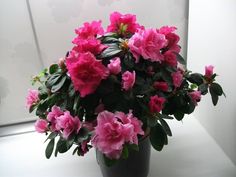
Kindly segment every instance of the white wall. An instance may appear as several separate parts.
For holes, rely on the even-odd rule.
[[[105,27],[109,22],[109,14],[113,11],[119,11],[123,13],[132,13],[137,14],[137,18],[140,23],[148,27],[159,27],[162,25],[175,25],[178,29],[178,34],[181,36],[182,54],[186,55],[187,25],[188,0],[126,0],[2,0],[0,3],[0,92],[1,101],[0,106],[0,124],[13,123],[28,120],[30,116],[25,108],[25,97],[27,89],[30,85],[29,79],[31,75],[36,75],[43,65],[48,66],[51,62],[56,62],[58,58],[64,56],[67,51],[71,49],[71,41],[75,35],[73,30],[77,27],[80,26],[86,21],[101,19]],[[32,29],[33,25],[35,28],[35,37]],[[30,10],[32,14],[32,22],[30,19]],[[39,47],[39,53],[37,53],[37,42]],[[27,3],[28,2],[29,7],[27,10]],[[42,58],[42,62],[40,64],[40,58]]]
[[[191,70],[204,72],[204,65],[214,64],[215,68],[215,72],[219,75],[217,79],[222,85],[227,96],[227,98],[221,98],[217,107],[213,107],[212,105],[210,96],[204,98],[197,110],[195,116],[213,137],[231,159],[236,165],[236,97],[235,88],[236,74],[235,70],[236,62],[236,1],[234,0],[196,0],[198,1],[190,0],[189,19],[188,56],[188,68]],[[207,148],[206,146],[201,148]]]

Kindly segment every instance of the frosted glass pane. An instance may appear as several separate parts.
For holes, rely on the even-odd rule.
[[[27,5],[25,0],[2,0],[0,3],[0,125],[5,124],[13,123],[30,120],[29,116],[28,111],[25,107],[25,98],[27,90],[30,86],[30,76],[35,74],[41,70],[40,68],[42,68],[38,57],[34,39],[29,17],[27,9]]]
[[[119,11],[123,13],[133,13],[137,15],[138,22],[147,27],[159,27],[162,25],[175,25],[178,29],[178,33],[181,37],[182,54],[186,55],[187,24],[188,0],[146,0],[74,0],[30,0],[30,4],[38,38],[43,60],[46,66],[53,62],[55,62],[58,58],[64,56],[66,52],[71,49],[71,41],[75,35],[74,32],[75,28],[82,25],[85,21],[89,21],[101,19],[104,27],[109,23],[109,14],[114,11]]]

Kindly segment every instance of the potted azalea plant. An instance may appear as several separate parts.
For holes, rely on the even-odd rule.
[[[176,32],[176,27],[146,28],[137,23],[135,15],[129,14],[122,15],[118,11],[110,14],[110,25],[104,30],[101,25],[101,21],[85,22],[82,27],[75,30],[76,36],[73,40],[74,47],[68,52],[64,58],[59,59],[58,63],[53,64],[32,79],[32,84],[39,87],[35,90],[29,90],[27,98],[27,106],[30,112],[34,111],[38,119],[35,124],[36,131],[47,135],[46,157],[50,158],[53,152],[56,156],[73,148],[73,153],[83,157],[92,147],[96,148],[97,159],[104,176],[128,177],[132,176],[147,177],[149,167],[150,145],[159,152],[168,142],[168,136],[172,136],[171,130],[167,123],[166,119],[174,119],[181,121],[186,114],[191,114],[200,101],[202,95],[210,93],[214,105],[218,104],[218,97],[224,94],[221,86],[215,81],[216,75],[213,71],[213,66],[206,66],[204,74],[194,73],[186,69],[184,60],[180,53],[181,48],[178,43],[180,39]]]

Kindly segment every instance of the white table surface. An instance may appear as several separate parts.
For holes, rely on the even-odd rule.
[[[171,121],[170,125],[172,129],[173,137],[169,139],[169,145],[165,147],[162,152],[157,152],[152,150],[150,170],[149,177],[236,177],[236,168],[235,166],[194,117],[186,117],[183,122]],[[44,135],[36,133],[26,133],[26,134],[4,137],[0,138],[0,177],[102,177],[99,167],[96,162],[94,150],[92,150],[84,157],[73,156],[70,152],[65,154],[59,154],[57,158],[53,157],[48,160],[44,157],[44,152],[46,144],[43,144],[45,137]]]

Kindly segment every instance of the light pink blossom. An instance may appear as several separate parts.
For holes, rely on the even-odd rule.
[[[28,109],[33,105],[37,103],[39,100],[39,94],[38,90],[29,89],[28,92],[28,94],[26,98],[26,105]]]
[[[35,124],[34,127],[35,125],[35,130],[39,133],[45,133],[48,129],[47,125],[48,127],[48,122],[46,120],[42,119],[37,119],[39,120],[36,120]]]
[[[57,106],[53,106],[47,116],[47,119],[50,123],[50,127],[51,131],[59,131],[60,129],[59,125],[58,124],[58,117],[59,117],[65,113],[60,109],[61,108]]]
[[[207,78],[211,78],[213,74],[213,72],[214,66],[210,65],[209,66],[205,66],[205,75]]]
[[[127,71],[123,73],[122,76],[122,88],[127,91],[131,89],[132,89],[133,86],[135,82],[136,74],[134,70],[132,73],[128,71]]]
[[[99,113],[97,119],[97,125],[95,128],[95,134],[92,139],[92,143],[97,149],[103,153],[108,157],[112,159],[117,159],[120,157],[122,150],[123,145],[125,142],[125,138],[123,135],[123,128],[122,123],[118,121],[115,117],[113,113],[106,111],[102,111],[104,112]]]
[[[92,144],[108,157],[112,159],[119,159],[123,148],[123,145],[126,143],[134,144],[138,144],[138,140],[137,135],[143,135],[144,133],[141,127],[142,127],[142,123],[137,118],[133,116],[132,111],[130,113],[126,114],[122,112],[119,112],[113,113],[106,111],[100,112],[97,118],[97,125],[95,128],[95,133],[92,139]]]
[[[178,71],[176,72],[171,74],[173,82],[173,85],[177,88],[181,86],[183,78],[183,76],[181,72],[182,71]]]
[[[85,97],[85,96],[93,93],[99,85],[101,81],[101,80],[106,79],[109,74],[109,70],[103,65],[101,61],[96,59],[94,55],[89,52],[85,53],[75,54],[72,52],[70,56],[67,58],[66,63],[67,68],[74,86],[75,90],[80,92],[80,97]]]
[[[153,62],[155,61],[160,62],[163,60],[163,56],[161,53],[160,49],[164,48],[167,44],[167,40],[165,39],[165,35],[158,33],[157,30],[153,29],[148,29],[144,30],[140,30],[132,36],[129,40],[128,45],[133,56],[138,60],[139,56],[141,55],[144,59],[149,60]]]
[[[155,96],[151,96],[150,98],[149,105],[150,112],[154,113],[159,112],[163,109],[165,101],[166,101],[166,99],[162,97],[160,97],[156,95]]]
[[[110,61],[110,62],[107,66],[111,74],[115,74],[115,75],[120,73],[121,71],[121,64],[120,66],[121,62],[119,57],[116,57],[111,60]]]
[[[65,113],[59,117],[58,118],[58,124],[61,129],[62,129],[63,136],[65,139],[69,139],[68,138],[73,132],[75,133],[78,133],[80,129],[82,124],[81,124],[80,120],[77,116],[75,117],[71,116],[70,112],[69,111],[65,111],[67,112],[63,112]]]

